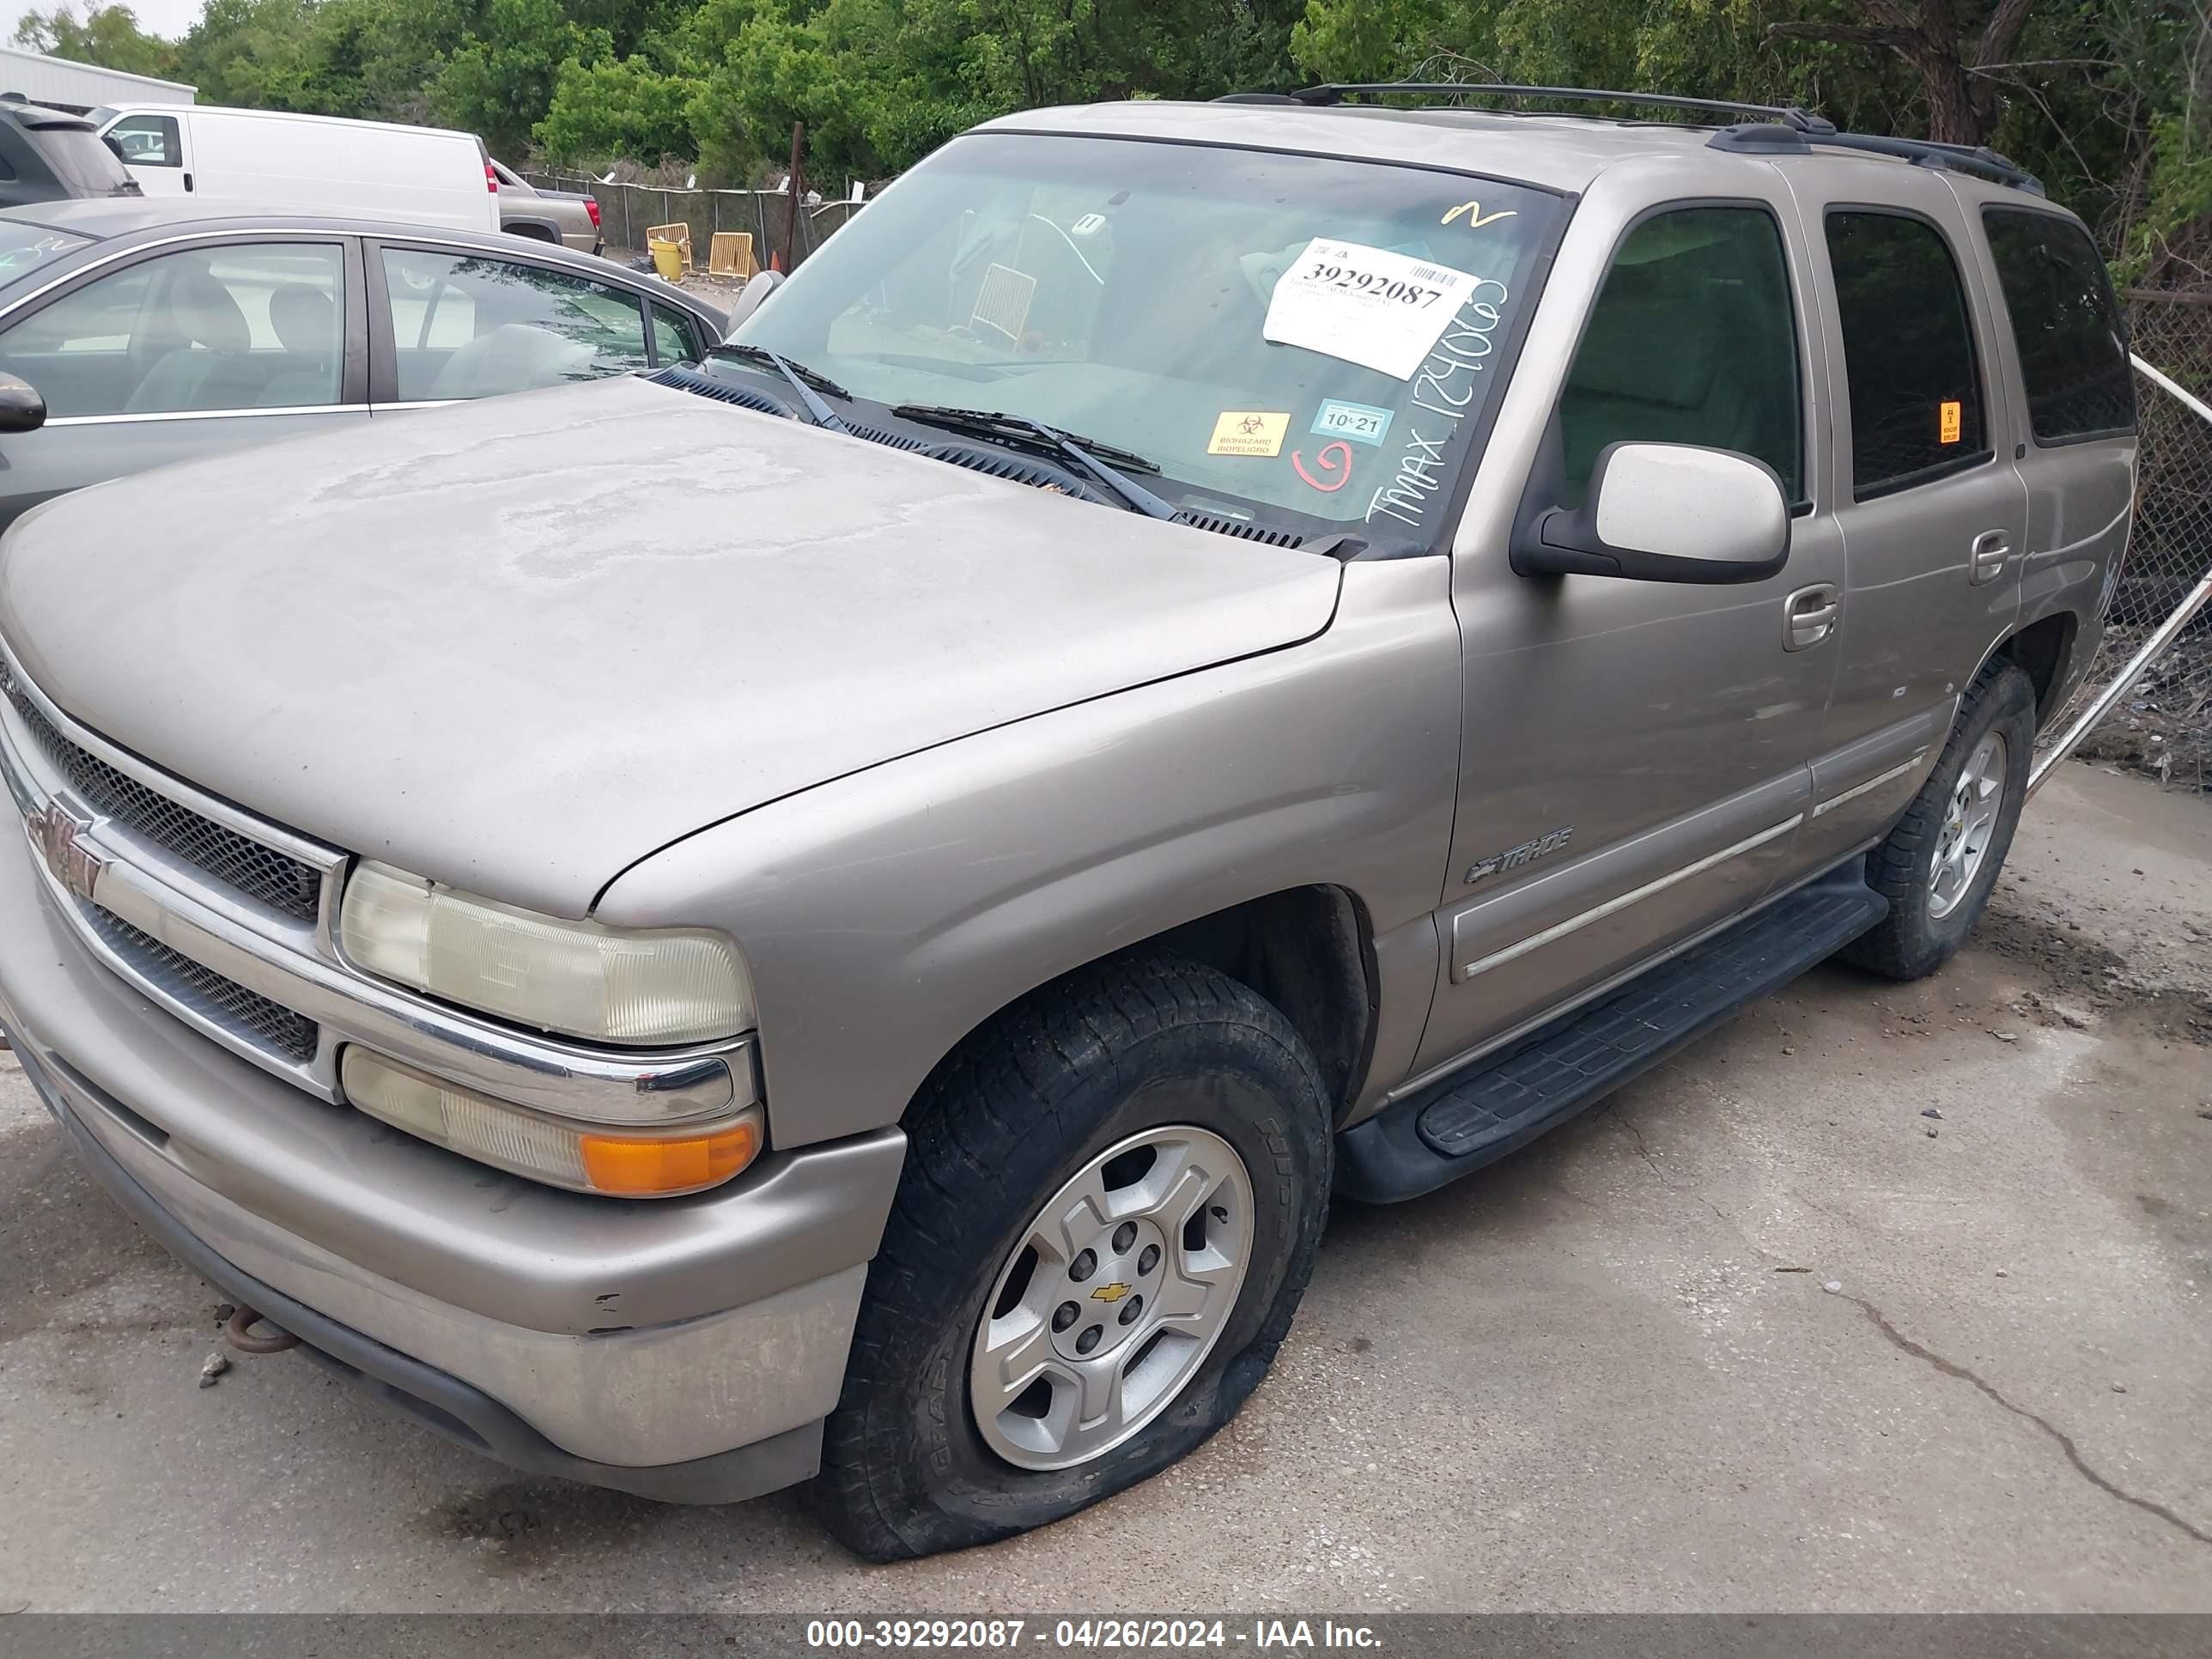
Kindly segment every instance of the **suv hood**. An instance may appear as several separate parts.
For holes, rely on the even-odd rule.
[[[26,514],[0,550],[0,630],[36,684],[83,724],[185,779],[334,845],[546,912],[579,915],[621,868],[688,832],[813,784],[1001,723],[1313,636],[1331,619],[1341,569],[1335,561],[1128,514],[631,379],[408,414],[86,489]]]

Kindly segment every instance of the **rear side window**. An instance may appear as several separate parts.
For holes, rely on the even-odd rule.
[[[102,138],[88,129],[75,126],[38,129],[35,143],[58,180],[76,197],[92,197],[137,192],[138,187],[117,156]]]
[[[663,363],[693,361],[700,356],[690,322],[676,312],[655,302],[650,308],[657,360]]]
[[[1662,212],[1637,225],[1621,246],[1590,316],[1559,409],[1568,505],[1580,503],[1598,453],[1611,442],[1644,441],[1703,446],[1745,453],[1773,467],[1790,501],[1800,501],[1801,400],[1791,293],[1778,226],[1767,211],[1747,206],[1693,206]]]
[[[397,362],[397,397],[404,401],[472,398],[590,380],[647,367],[643,313],[635,295],[572,274],[490,257],[386,248],[382,258]]]
[[[1987,207],[1983,218],[2019,354],[2034,437],[2045,443],[2130,429],[2135,422],[2134,392],[2125,341],[2105,264],[2079,226],[2046,213]]]
[[[1984,413],[1969,313],[1957,264],[1942,233],[1925,221],[1892,213],[1839,210],[1826,216],[1826,237],[1838,295],[1850,406],[1854,494],[1861,498],[1911,486],[1989,459]]]

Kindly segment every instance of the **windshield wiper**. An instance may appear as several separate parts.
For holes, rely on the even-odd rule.
[[[710,355],[727,356],[769,364],[792,386],[815,424],[839,433],[848,433],[847,426],[816,393],[815,388],[848,401],[852,395],[830,378],[787,359],[769,348],[757,344],[725,343],[712,348]]]
[[[1070,459],[1091,477],[1121,497],[1130,508],[1157,519],[1173,520],[1178,510],[1107,464],[1104,456],[1131,470],[1158,474],[1158,465],[1141,455],[1109,445],[1076,438],[1047,424],[1021,416],[927,404],[899,404],[892,410],[893,416],[955,431],[967,432]]]

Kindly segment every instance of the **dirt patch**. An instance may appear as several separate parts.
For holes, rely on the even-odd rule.
[[[2212,797],[2212,629],[2197,627],[2174,641],[2103,722],[2086,737],[2075,754],[2084,761],[2112,764],[2154,777],[2171,787]],[[2107,630],[2104,649],[2112,661],[2122,662],[2137,648],[2148,629],[2113,627]]]
[[[2144,985],[2131,979],[2125,960],[2082,929],[2081,923],[2023,914],[1994,900],[1975,926],[1973,945],[2033,971],[2042,982],[2024,991],[2008,1007],[2040,1025],[2084,1028],[2091,1019],[2124,1013],[2135,1016],[2160,1037],[2212,1046],[2212,994],[2185,988]]]
[[[588,1555],[641,1534],[681,1511],[624,1494],[561,1483],[510,1482],[447,1499],[425,1515],[418,1529],[427,1536],[472,1547],[482,1566],[499,1576],[527,1572],[580,1555]]]

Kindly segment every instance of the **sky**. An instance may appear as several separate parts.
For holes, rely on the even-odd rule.
[[[142,30],[173,40],[181,38],[198,19],[204,0],[126,0]],[[23,0],[0,0],[0,16],[6,20],[0,26],[0,44],[10,43],[23,15],[30,10],[52,11],[54,0],[40,0],[34,5]],[[88,9],[88,0],[76,0],[80,15]]]

